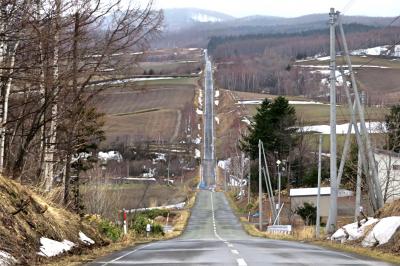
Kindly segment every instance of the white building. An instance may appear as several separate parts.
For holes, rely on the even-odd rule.
[[[396,199],[400,198],[400,154],[392,152],[384,151],[380,151],[375,153],[375,160],[377,164],[379,181],[381,186],[383,196],[386,202],[390,202]]]

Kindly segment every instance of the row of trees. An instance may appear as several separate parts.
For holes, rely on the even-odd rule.
[[[63,185],[63,203],[68,204],[71,196],[70,185],[79,185],[79,167],[84,167],[81,161],[89,159],[82,152],[91,152],[104,137],[101,127],[103,123],[101,114],[96,111],[93,100],[103,87],[93,86],[92,82],[102,78],[104,68],[124,69],[123,60],[113,60],[114,55],[134,51],[142,51],[148,47],[148,42],[157,35],[161,26],[162,14],[152,10],[152,2],[144,7],[131,4],[123,7],[121,1],[87,0],[66,1],[62,0],[7,0],[0,3],[0,53],[1,121],[0,168],[2,173],[20,181],[37,185],[48,191],[52,190],[57,181]],[[135,63],[135,58],[131,58],[129,64]]]

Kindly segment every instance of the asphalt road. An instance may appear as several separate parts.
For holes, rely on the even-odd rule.
[[[388,264],[340,252],[333,251],[303,243],[272,240],[247,236],[239,221],[232,211],[223,193],[203,190],[198,193],[187,228],[182,236],[173,240],[161,241],[121,251],[93,262],[88,265],[191,265],[234,265],[238,266],[255,265],[358,265],[369,265],[379,266]],[[204,114],[205,120],[204,135],[203,179],[207,187],[215,184],[214,132],[214,116],[213,112],[214,96],[212,77],[212,67],[206,53],[205,107]]]
[[[215,163],[214,140],[214,98],[213,75],[212,66],[211,62],[208,57],[207,51],[205,51],[205,60],[206,64],[205,73],[205,85],[204,92],[205,96],[204,113],[204,144],[202,166],[202,179],[204,187],[209,187],[215,184]]]
[[[224,194],[207,191],[199,192],[186,230],[181,237],[173,240],[161,241],[121,251],[87,265],[211,265],[234,265],[238,266],[253,265],[357,265],[371,265],[379,266],[388,264],[340,252],[329,250],[315,246],[302,243],[263,239],[248,236],[243,230],[239,221],[232,212]]]

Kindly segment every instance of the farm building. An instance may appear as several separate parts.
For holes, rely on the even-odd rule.
[[[318,188],[304,188],[290,189],[290,202],[292,211],[294,211],[299,207],[303,206],[305,202],[309,203],[316,206],[317,198]],[[338,214],[343,215],[350,215],[354,214],[354,201],[353,192],[348,190],[343,189],[339,189],[338,196]],[[320,194],[320,209],[321,217],[328,217],[329,213],[330,195],[331,191],[330,187],[321,187]]]
[[[383,196],[386,201],[391,202],[396,199],[400,198],[400,154],[394,152],[386,151],[376,151],[375,154],[375,160],[377,164],[378,170],[378,175],[381,186]]]

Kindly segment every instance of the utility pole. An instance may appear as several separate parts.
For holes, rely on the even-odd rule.
[[[277,209],[278,213],[281,207],[281,174],[280,167],[281,161],[279,160],[277,160],[278,175],[278,204],[277,207],[278,205]],[[280,225],[280,219],[279,214],[277,218],[278,225]]]
[[[353,90],[355,97],[355,102],[357,107],[360,120],[362,137],[365,142],[366,150],[366,154],[368,159],[369,165],[369,174],[371,181],[373,185],[374,198],[372,199],[375,203],[373,204],[376,205],[375,211],[380,208],[383,207],[384,203],[381,189],[378,177],[378,175],[371,143],[367,129],[365,125],[365,119],[364,110],[361,104],[358,88],[352,66],[348,48],[346,38],[343,27],[341,23],[339,23],[340,32],[343,42],[344,54],[349,71],[351,79]]]
[[[321,166],[322,160],[322,134],[320,134],[319,137],[319,144],[318,163],[318,180],[317,199],[317,204],[316,223],[316,238],[318,239],[320,235],[320,199],[321,181],[321,170],[322,164]]]
[[[337,196],[338,192],[337,179],[337,150],[336,127],[336,57],[335,36],[338,14],[339,16],[339,12],[335,12],[335,8],[331,8],[329,13],[330,19],[330,86],[330,184],[331,188],[330,203],[329,216],[327,226],[327,233],[333,233],[335,229],[336,225],[337,217]]]
[[[362,168],[362,164],[361,151],[362,150],[358,149],[358,154],[357,171],[356,190],[355,206],[354,221],[357,222],[357,218],[358,216],[361,203],[361,188]],[[364,90],[361,95],[361,103],[364,107],[365,103],[365,95]]]
[[[250,182],[251,178],[251,169],[250,169],[248,177],[248,204],[250,204],[251,200],[251,182],[250,184],[251,180]]]
[[[262,175],[261,154],[261,147],[262,143],[260,139],[258,144],[259,148],[259,230],[262,231]]]

